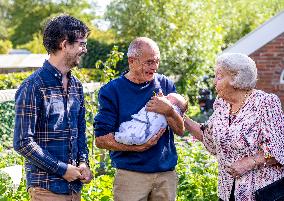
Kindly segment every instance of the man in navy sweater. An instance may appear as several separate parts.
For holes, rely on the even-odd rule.
[[[157,44],[151,39],[144,37],[140,37],[132,41],[127,52],[129,67],[129,71],[108,83],[101,88],[98,96],[99,100],[99,110],[96,116],[94,125],[96,138],[96,147],[110,150],[110,155],[112,162],[112,166],[117,169],[115,177],[113,193],[114,192],[114,201],[174,201],[176,196],[177,178],[175,171],[175,167],[177,163],[177,155],[174,143],[174,134],[183,135],[184,127],[182,118],[173,108],[170,103],[163,95],[152,96],[159,91],[166,95],[176,91],[174,84],[166,77],[156,73],[159,66],[160,58],[160,53]],[[127,145],[116,142],[114,136],[114,132],[118,131],[119,125],[123,122],[128,121],[132,119],[131,115],[137,113],[147,102],[147,110],[159,113],[165,115],[169,126],[165,129],[162,129],[146,143],[141,145]]]

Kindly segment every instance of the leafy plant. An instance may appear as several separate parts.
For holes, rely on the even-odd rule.
[[[178,164],[176,168],[177,173],[179,178],[178,193],[178,201],[213,201],[218,199],[217,194],[217,164],[215,159],[206,151],[201,143],[195,142],[192,138],[188,138],[182,139],[177,139],[177,149],[179,158],[178,159]]]
[[[11,198],[13,193],[12,184],[12,182],[9,176],[5,173],[0,171],[0,201],[8,201],[12,200]]]
[[[0,134],[1,143],[4,147],[9,148],[11,148],[12,144],[13,133],[14,123],[14,117],[15,113],[14,108],[14,102],[12,101],[10,102],[8,102],[0,103],[0,130],[1,136]]]
[[[32,71],[27,72],[12,73],[4,74],[0,74],[0,90],[7,89],[14,89],[20,86],[20,85],[28,76],[32,74]]]
[[[11,41],[7,40],[1,40],[0,38],[0,54],[7,54],[8,53],[11,48],[12,50],[12,45]]]

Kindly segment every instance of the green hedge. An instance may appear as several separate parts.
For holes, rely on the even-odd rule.
[[[7,89],[13,89],[19,87],[22,82],[30,75],[32,74],[32,71],[30,71],[26,72],[11,73],[5,74],[0,74],[0,90]]]
[[[0,138],[1,142],[0,145],[2,144],[3,146],[7,148],[12,147],[12,137],[14,126],[14,118],[15,114],[14,109],[14,103],[15,102],[12,101],[8,102],[0,103],[0,134],[1,132]]]
[[[19,87],[22,82],[29,76],[34,72],[31,71],[27,71],[29,72],[20,72],[14,73],[0,74],[0,90],[10,89],[14,89]],[[84,81],[85,82],[92,82],[99,81],[99,80],[102,75],[102,71],[99,69],[94,69],[82,68],[79,70],[76,68],[71,71],[74,71],[74,75],[79,79]]]
[[[217,164],[215,158],[210,155],[205,149],[201,143],[194,141],[191,137],[186,139],[181,138],[177,137],[178,164],[176,168],[177,173],[179,178],[178,193],[177,201],[213,201],[218,200],[217,193]]]
[[[117,46],[119,52],[123,52],[124,54],[123,60],[119,61],[116,68],[119,72],[121,72],[125,71],[128,67],[128,63],[126,54],[127,54],[128,47],[129,43],[117,43],[109,44],[103,43],[93,39],[88,39],[88,46],[87,44],[88,53],[84,56],[82,61],[81,63],[81,67],[88,68],[96,68],[96,63],[99,59],[104,61],[107,59],[109,54],[112,50],[114,46]]]

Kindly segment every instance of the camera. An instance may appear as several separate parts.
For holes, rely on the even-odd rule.
[[[204,76],[202,82],[204,82],[206,86],[207,87],[199,89],[198,104],[199,102],[200,109],[202,113],[206,113],[213,109],[213,104],[215,100],[215,98],[213,98],[213,94],[212,89],[211,90],[209,86],[209,82],[208,80],[213,77],[208,76]]]

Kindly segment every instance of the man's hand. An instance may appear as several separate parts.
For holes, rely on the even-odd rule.
[[[147,104],[146,110],[151,112],[155,112],[163,115],[168,116],[171,114],[172,114],[173,110],[172,104],[170,102],[166,97],[160,94],[157,96],[155,96],[151,98],[151,99]]]
[[[144,144],[140,145],[137,145],[137,150],[138,152],[142,152],[147,150],[153,146],[156,145],[161,136],[163,135],[166,129],[165,128],[161,128],[163,129],[160,129],[158,133],[156,134],[151,138]]]
[[[86,184],[90,183],[93,178],[93,177],[92,173],[90,169],[85,162],[81,163],[80,162],[79,168],[81,173],[81,177],[80,178],[81,182]]]
[[[81,177],[80,169],[77,167],[70,164],[68,164],[67,169],[64,175],[63,174],[63,178],[69,182],[71,182]]]

